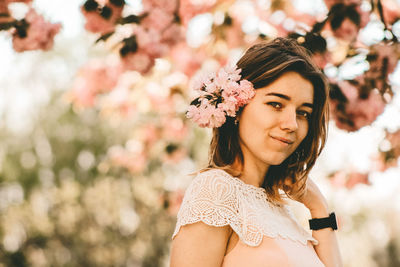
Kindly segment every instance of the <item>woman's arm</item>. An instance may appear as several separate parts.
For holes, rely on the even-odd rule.
[[[338,244],[334,230],[331,228],[325,228],[318,230],[313,230],[312,235],[317,241],[318,239],[319,244],[314,246],[314,248],[317,254],[326,267],[341,267],[343,266]],[[320,207],[315,206],[310,208],[311,218],[319,218],[328,217],[329,213],[327,205],[322,204]]]
[[[343,265],[337,240],[335,232],[330,228],[324,228],[326,229],[313,230],[312,236],[320,243],[314,247],[314,248],[318,256],[323,263],[327,267],[342,267]],[[329,216],[329,211],[327,203],[325,198],[320,191],[318,187],[312,180],[308,178],[307,181],[306,190],[302,197],[298,201],[304,204],[310,211],[312,218],[321,218]]]
[[[221,227],[210,226],[202,222],[198,222],[193,224],[188,224],[180,228],[179,232],[172,241],[170,261],[170,267],[220,267],[222,264],[230,234],[231,234],[232,230],[229,225]]]

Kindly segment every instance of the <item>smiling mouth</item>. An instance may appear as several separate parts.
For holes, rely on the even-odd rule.
[[[276,137],[272,136],[271,137],[276,140],[286,144],[289,145],[294,143],[294,141],[292,141],[292,140],[280,137]]]

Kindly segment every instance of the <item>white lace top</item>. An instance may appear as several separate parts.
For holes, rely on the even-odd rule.
[[[198,174],[194,179],[187,189],[177,217],[177,223],[172,238],[177,235],[181,226],[201,221],[211,226],[222,226],[229,225],[237,234],[242,242],[249,246],[255,247],[261,244],[264,235],[273,238],[281,238],[288,239],[299,242],[306,246],[308,239],[315,245],[319,243],[304,228],[299,225],[290,211],[287,206],[274,204],[268,201],[265,189],[248,184],[222,170],[217,169],[213,169]]]

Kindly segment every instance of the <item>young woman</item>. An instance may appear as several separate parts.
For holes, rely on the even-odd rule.
[[[293,40],[278,38],[273,41],[252,46],[239,61],[236,69],[224,69],[198,83],[197,88],[201,94],[191,104],[187,115],[201,126],[213,128],[208,168],[198,173],[186,191],[179,213],[171,250],[171,267],[240,267],[244,266],[257,267],[301,267],[342,266],[335,233],[334,213],[329,216],[327,202],[315,184],[309,179],[308,175],[323,147],[326,139],[328,114],[327,99],[328,89],[324,76],[312,62],[308,53]],[[313,230],[312,236],[298,224],[285,203],[286,197],[299,201],[309,209],[313,220],[309,223]]]

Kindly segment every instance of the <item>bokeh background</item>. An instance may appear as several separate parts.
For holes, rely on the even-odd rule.
[[[281,36],[290,36],[309,49],[315,61],[329,78],[331,115],[328,143],[310,176],[321,188],[338,217],[340,229],[337,233],[345,265],[349,267],[400,267],[400,170],[398,165],[400,152],[400,69],[397,64],[400,57],[400,1],[396,0],[292,0],[67,0],[0,0],[0,266],[168,266],[171,237],[177,214],[185,189],[193,177],[187,175],[206,165],[210,130],[199,128],[186,119],[185,112],[195,93],[190,88],[191,82],[201,73],[215,70],[228,63],[234,63],[251,44]],[[301,204],[291,203],[300,222],[307,228],[308,213]]]

